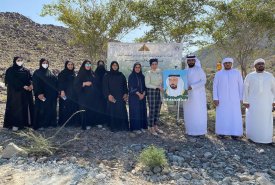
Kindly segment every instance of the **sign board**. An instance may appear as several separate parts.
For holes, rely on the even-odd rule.
[[[112,42],[108,42],[107,62],[107,66],[108,70],[110,66],[109,66],[112,61],[116,61],[119,63],[120,71],[124,73],[127,78],[132,71],[134,63],[139,62],[141,63],[143,72],[149,71],[150,66],[148,61],[152,58],[157,58],[159,62],[159,68],[163,70],[166,69],[174,69],[176,68],[181,69],[182,65],[182,44],[178,43],[128,43]]]

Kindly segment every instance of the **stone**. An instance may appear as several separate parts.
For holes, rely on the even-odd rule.
[[[208,159],[212,157],[213,156],[211,152],[206,152],[205,154],[204,152],[204,157]]]
[[[136,134],[131,132],[130,134],[129,132],[129,136],[132,138],[135,138],[136,136]]]
[[[96,175],[96,179],[101,180],[106,178],[106,175],[102,173]]]
[[[275,164],[271,166],[271,169],[275,171]]]
[[[5,148],[2,153],[2,158],[9,159],[15,156],[18,156],[27,157],[28,153],[23,149],[19,147],[13,143],[9,143]]]
[[[3,151],[3,146],[0,146],[0,153],[4,152]]]
[[[36,162],[40,163],[44,163],[47,159],[47,157],[42,157],[36,160],[38,161]]]
[[[234,155],[233,158],[234,159],[237,161],[241,160],[240,159],[240,156],[236,155]]]
[[[222,184],[231,184],[232,180],[231,177],[226,177],[222,180]]]
[[[182,175],[185,179],[190,180],[192,179],[192,175],[191,174],[187,172],[183,172]]]
[[[257,178],[256,181],[259,185],[273,185],[273,183],[268,179],[264,176],[261,176]]]
[[[161,172],[162,170],[160,166],[157,166],[153,168],[153,172],[156,174]]]
[[[245,175],[239,175],[237,176],[241,182],[245,181],[249,181],[254,179],[253,178],[249,176]]]

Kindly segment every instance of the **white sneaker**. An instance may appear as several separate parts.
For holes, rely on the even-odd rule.
[[[137,130],[136,132],[137,134],[141,134],[143,132],[141,130]]]
[[[91,129],[91,126],[86,126],[86,129],[89,130]]]
[[[19,128],[14,126],[12,127],[12,131],[18,131]]]

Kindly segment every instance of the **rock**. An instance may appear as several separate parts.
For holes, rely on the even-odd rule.
[[[268,173],[272,176],[274,176],[275,178],[275,170],[269,169]]]
[[[239,161],[240,160],[240,156],[236,155],[234,155],[233,158],[234,160]]]
[[[13,157],[14,156],[18,156],[27,157],[28,153],[23,149],[19,147],[13,143],[9,143],[5,148],[2,153],[2,158],[9,159]]]
[[[36,160],[38,161],[36,162],[40,163],[44,163],[47,159],[47,157],[42,157]]]
[[[271,169],[275,171],[275,164],[271,166]]]
[[[249,176],[245,175],[239,175],[237,176],[241,182],[245,181],[249,181],[254,179],[253,178]]]
[[[198,142],[197,141],[197,139],[195,138],[191,138],[188,140],[192,143]]]
[[[132,138],[135,138],[136,136],[136,134],[131,132],[130,134],[129,132],[129,136]]]
[[[97,125],[98,128],[103,128],[103,126],[101,125]]]
[[[153,168],[153,172],[156,174],[161,172],[162,171],[161,167],[157,166]]]
[[[231,184],[232,180],[231,177],[226,177],[222,180],[222,184]]]
[[[135,151],[138,152],[142,150],[142,145],[138,144],[133,144],[129,147],[131,148]]]
[[[260,176],[262,177],[258,177],[256,180],[256,182],[260,184],[261,185],[273,185],[273,183],[268,179],[264,176]]]
[[[4,152],[3,151],[3,146],[0,146],[0,153]]]
[[[75,163],[77,160],[77,158],[73,156],[69,158],[69,162],[71,163]]]
[[[265,153],[265,150],[263,149],[261,149],[257,151],[261,154]]]
[[[96,175],[96,179],[101,180],[106,178],[106,175],[102,173]]]
[[[137,173],[136,172],[134,169],[130,172],[133,174]]]
[[[182,174],[182,175],[185,179],[190,180],[192,179],[192,175],[190,173],[186,172],[185,172],[183,173]]]
[[[172,146],[169,148],[169,152],[174,152],[179,151],[179,147],[177,146]]]
[[[206,152],[205,154],[204,152],[204,157],[208,159],[212,157],[213,156],[211,152]]]

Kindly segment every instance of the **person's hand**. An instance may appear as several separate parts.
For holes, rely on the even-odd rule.
[[[87,86],[91,86],[92,84],[92,82],[88,81],[87,82],[83,82],[83,87]]]
[[[189,85],[188,90],[192,90],[192,87],[190,86]]]
[[[214,104],[216,107],[219,106],[219,100],[214,100]]]
[[[61,97],[62,98],[66,96],[64,91],[61,91],[60,95]]]
[[[33,85],[29,85],[31,86],[28,86],[30,92],[31,91],[33,90]]]
[[[109,95],[108,98],[109,101],[113,103],[115,103],[115,98],[111,95]]]
[[[250,107],[249,103],[243,103],[243,105],[246,106],[244,107],[248,109]]]
[[[142,95],[141,93],[140,100],[144,99],[145,95],[145,93],[143,93]]]
[[[275,107],[275,103],[272,103],[272,106]]]
[[[24,86],[23,88],[28,91],[29,91],[29,87],[28,86]]]
[[[126,102],[128,99],[128,95],[126,94],[123,95],[123,100]]]
[[[164,92],[164,90],[162,86],[158,87],[161,92]]]
[[[39,96],[38,94],[38,98],[42,101],[45,101],[46,97],[45,99],[44,94],[40,94]]]

